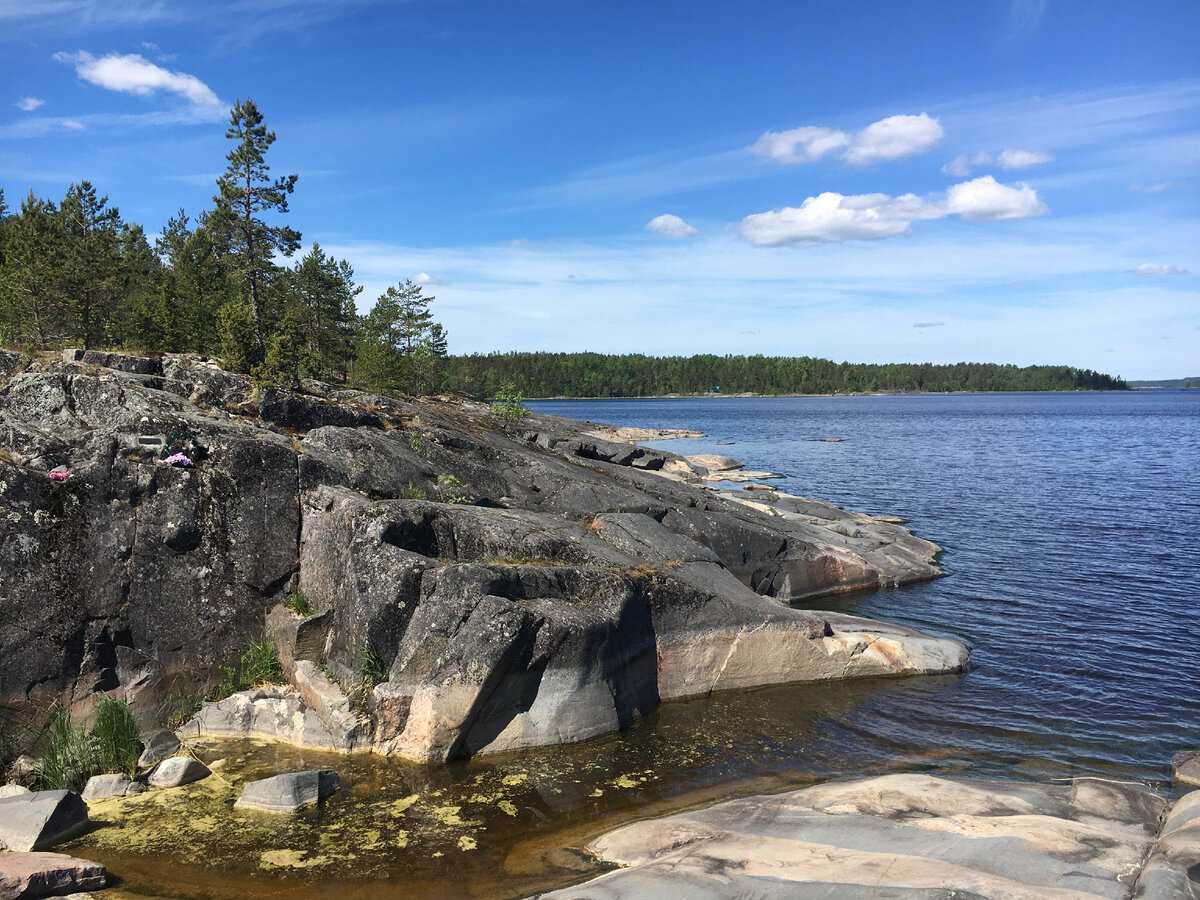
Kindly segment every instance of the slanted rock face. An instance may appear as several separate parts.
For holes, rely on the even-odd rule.
[[[261,631],[265,614],[298,584],[320,616],[292,627],[273,620],[305,708],[282,695],[239,701],[196,717],[212,731],[273,733],[347,747],[369,742],[378,750],[431,760],[588,738],[625,726],[664,699],[780,681],[958,670],[967,661],[963,646],[877,623],[796,611],[779,602],[879,584],[900,584],[938,576],[936,546],[893,524],[777,492],[760,492],[745,502],[694,485],[700,469],[674,454],[613,441],[614,431],[533,414],[514,426],[497,423],[480,404],[400,401],[309,382],[306,393],[264,391],[199,357],[67,353],[60,362],[4,356],[0,380],[0,701],[19,710],[119,688],[154,725],[179,679],[200,690]],[[370,735],[322,666],[349,691],[370,691],[374,733]],[[171,451],[184,451],[194,465],[177,469],[164,462]],[[65,481],[47,477],[58,466],[70,473]]]

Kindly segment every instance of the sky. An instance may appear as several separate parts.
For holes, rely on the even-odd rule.
[[[277,137],[266,158],[274,175],[300,175],[285,222],[355,269],[364,312],[388,286],[411,278],[425,285],[454,353],[524,350],[817,356],[857,362],[1068,364],[1135,379],[1200,376],[1200,4],[1193,0],[1015,0],[842,2],[667,0],[342,0],[0,0],[0,184],[11,207],[28,193],[59,200],[70,183],[87,179],[152,236],[182,207],[193,217],[209,207],[232,143],[224,135],[233,103],[252,97]]]

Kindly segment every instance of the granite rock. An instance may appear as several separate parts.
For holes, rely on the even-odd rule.
[[[77,793],[65,790],[36,791],[0,799],[0,846],[11,851],[29,851],[46,849],[85,831],[90,824],[87,805]]]
[[[293,813],[316,803],[338,789],[340,785],[339,777],[333,769],[324,769],[293,773],[287,773],[260,780],[246,783],[235,806],[276,812]]]
[[[186,756],[174,756],[163,760],[149,775],[148,781],[151,786],[158,788],[168,788],[181,786],[204,779],[211,773],[207,766],[192,757]]]
[[[54,852],[12,852],[0,854],[0,900],[17,900],[21,898],[39,898],[102,889],[106,883],[106,866]]]

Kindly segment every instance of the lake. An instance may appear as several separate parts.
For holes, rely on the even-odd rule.
[[[585,879],[600,869],[576,849],[592,836],[638,818],[737,796],[781,790],[839,776],[921,771],[1041,779],[1094,774],[1168,787],[1171,754],[1200,742],[1200,390],[1122,393],[535,402],[539,411],[620,424],[698,429],[709,436],[655,444],[678,453],[716,452],[785,474],[781,489],[871,513],[903,516],[916,534],[942,544],[947,577],[917,586],[844,595],[812,603],[958,637],[972,646],[973,666],[965,675],[785,685],[665,704],[621,733],[582,744],[434,766],[255,742],[221,742],[195,748],[205,761],[226,760],[215,776],[174,792],[152,792],[93,810],[108,825],[60,849],[107,864],[126,889],[143,896],[204,897],[474,898],[520,897]],[[324,766],[338,769],[343,788],[320,807],[296,818],[242,816],[230,811],[237,789],[218,776],[227,770],[248,778]]]

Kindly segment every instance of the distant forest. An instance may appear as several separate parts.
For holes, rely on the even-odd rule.
[[[808,357],[724,356],[709,355],[663,357],[585,353],[534,353],[450,356],[442,362],[444,384],[448,389],[475,396],[492,397],[506,381],[526,397],[638,397],[699,393],[814,394],[873,392],[1033,391],[1128,390],[1125,380],[1087,369],[1064,366],[1018,366],[983,363],[929,364],[855,364]]]

